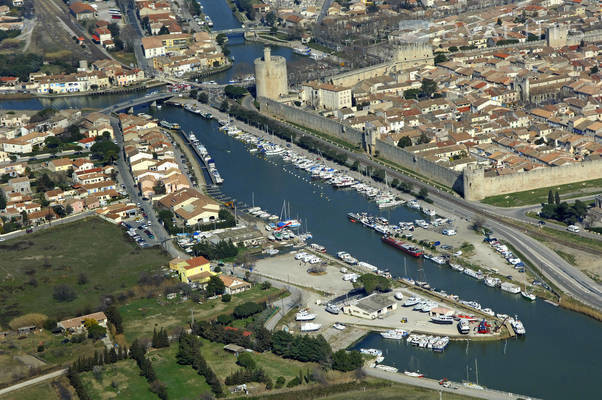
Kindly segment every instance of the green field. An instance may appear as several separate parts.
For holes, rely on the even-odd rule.
[[[136,338],[150,338],[155,327],[170,330],[178,330],[185,327],[190,321],[192,315],[197,320],[212,319],[223,313],[232,311],[234,307],[248,301],[265,301],[268,296],[275,296],[282,292],[278,289],[272,288],[263,291],[257,286],[249,290],[233,296],[230,302],[224,303],[219,299],[210,300],[202,304],[198,304],[191,301],[167,300],[163,298],[141,299],[133,300],[120,307],[120,312],[123,318],[125,337],[129,344]]]
[[[169,397],[171,399],[198,399],[202,393],[211,393],[211,390],[204,377],[199,375],[190,365],[179,365],[176,361],[175,356],[178,349],[177,343],[172,343],[171,347],[158,350],[151,351],[148,355],[159,380],[167,385]]]
[[[518,192],[507,194],[488,197],[482,200],[483,203],[501,207],[514,207],[537,204],[547,202],[549,190],[554,192],[558,191],[562,200],[589,195],[602,192],[602,179],[598,179],[588,181],[556,186],[547,187],[533,190]]]
[[[358,400],[372,400],[376,399],[383,400],[395,400],[399,399],[408,400],[440,400],[440,395],[436,391],[413,386],[398,384],[393,384],[384,388],[350,391],[321,398],[324,400],[345,400],[349,399]],[[453,400],[472,399],[474,398],[445,392],[441,398],[448,400]]]
[[[144,377],[140,376],[139,369],[134,360],[128,359],[112,364],[102,366],[102,372],[100,380],[95,377],[93,372],[80,373],[80,376],[91,398],[95,400],[117,399],[134,400],[159,399],[156,395],[150,391],[149,385]]]
[[[37,385],[27,387],[13,392],[4,396],[0,396],[0,399],[5,400],[37,400],[41,399],[48,400],[59,400],[60,398],[56,390],[53,386],[51,382],[44,382]]]
[[[253,357],[258,367],[262,367],[275,383],[277,377],[282,376],[288,381],[299,375],[300,371],[307,372],[319,367],[317,363],[305,363],[293,360],[281,358],[269,352],[263,353],[253,353]],[[222,382],[230,374],[240,368],[236,363],[236,356],[228,352],[223,349],[224,345],[219,343],[211,342],[202,338],[201,352],[210,366],[212,367]],[[336,380],[343,376],[343,374],[335,371],[329,371],[328,376],[329,380]]]
[[[159,266],[167,264],[169,257],[160,249],[140,249],[132,242],[128,240],[120,227],[105,222],[97,218],[90,218],[77,222],[61,225],[0,244],[0,277],[0,325],[5,326],[15,316],[31,312],[38,312],[53,317],[68,317],[79,311],[95,308],[100,304],[101,297],[126,291],[136,285],[142,272],[156,270]],[[74,290],[77,296],[73,301],[59,302],[53,298],[54,288],[58,285],[67,285]]]

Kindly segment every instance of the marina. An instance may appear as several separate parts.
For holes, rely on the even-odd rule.
[[[447,377],[461,382],[464,378],[465,364],[478,357],[480,378],[487,386],[549,398],[563,398],[574,393],[587,393],[593,371],[589,370],[580,375],[571,375],[573,384],[566,386],[552,383],[534,392],[531,383],[533,379],[547,380],[558,373],[537,361],[548,356],[550,348],[557,348],[556,357],[562,357],[566,366],[580,369],[579,345],[569,351],[553,345],[555,341],[562,340],[563,328],[553,333],[546,328],[550,319],[561,318],[564,326],[579,327],[588,343],[601,346],[593,336],[599,323],[541,301],[531,302],[502,291],[493,291],[480,281],[468,279],[451,268],[441,268],[430,260],[407,257],[408,274],[417,279],[418,264],[422,266],[430,284],[450,292],[461,291],[462,298],[477,298],[494,310],[517,313],[529,329],[528,336],[506,342],[470,343],[467,351],[465,346],[451,342],[444,353],[417,351],[412,347],[399,347],[397,341],[387,341],[378,334],[370,334],[356,346],[380,348],[387,354],[387,364],[402,370],[420,370],[432,377]],[[226,179],[220,190],[230,198],[250,199],[250,192],[255,192],[255,201],[265,209],[279,210],[284,196],[291,201],[291,207],[312,221],[321,221],[310,226],[314,238],[319,244],[335,253],[341,249],[353,249],[353,257],[390,270],[394,276],[405,276],[404,266],[399,250],[374,240],[374,232],[350,223],[344,228],[340,226],[341,210],[366,210],[369,214],[382,216],[391,221],[412,221],[425,217],[418,209],[407,207],[382,209],[355,190],[340,190],[312,179],[309,174],[299,174],[299,170],[279,157],[256,157],[243,142],[228,135],[215,135],[218,125],[216,121],[203,120],[180,109],[170,109],[169,113],[187,130],[204,123],[205,134],[201,139],[221,167],[221,172]],[[532,378],[526,379],[513,367],[518,363],[532,370]],[[228,160],[237,159],[237,167],[231,166]],[[580,348],[588,354],[591,350],[590,345]],[[505,372],[500,382],[498,373],[502,367]]]
[[[473,366],[475,358],[479,359],[479,381],[487,386],[551,399],[580,398],[596,398],[597,392],[596,379],[602,369],[601,360],[590,355],[602,352],[600,340],[600,323],[589,318],[563,309],[550,301],[529,301],[521,295],[493,289],[484,280],[469,279],[460,273],[464,266],[451,262],[450,268],[442,268],[430,259],[406,257],[398,250],[375,239],[374,232],[353,224],[341,224],[340,219],[345,213],[356,210],[365,210],[373,215],[379,215],[391,221],[413,221],[424,217],[419,208],[409,207],[382,208],[354,190],[340,190],[316,180],[278,157],[255,157],[243,143],[228,135],[217,135],[217,123],[181,109],[166,106],[156,112],[158,117],[179,123],[186,132],[194,129],[220,167],[220,174],[226,179],[219,189],[211,187],[207,188],[225,199],[241,199],[250,203],[250,193],[255,192],[257,202],[265,209],[278,210],[284,197],[291,200],[291,206],[310,221],[316,221],[310,226],[315,240],[333,254],[342,249],[352,250],[353,256],[375,266],[388,269],[396,276],[409,276],[418,281],[420,270],[424,271],[429,284],[468,299],[476,299],[496,311],[519,314],[529,333],[506,341],[484,342],[474,341],[457,343],[452,340],[443,354],[418,349],[396,340],[386,340],[378,333],[367,335],[356,346],[380,348],[387,359],[387,364],[401,371],[420,371],[428,377],[446,377],[458,382],[466,379],[466,366]],[[24,102],[2,102],[5,108],[41,108],[42,104],[63,107],[101,108],[125,99],[126,96],[107,95],[88,98],[36,99]],[[575,333],[579,332],[579,339],[566,348],[557,345]],[[237,53],[243,47],[251,52],[250,46],[231,46]],[[589,368],[583,368],[584,359],[589,361]],[[547,383],[533,387],[533,381]],[[404,259],[407,263],[408,274],[404,272]],[[562,360],[562,366],[558,367],[557,360]],[[213,18],[217,26],[220,19]],[[256,57],[260,51],[247,58]],[[237,61],[243,59],[236,53]]]

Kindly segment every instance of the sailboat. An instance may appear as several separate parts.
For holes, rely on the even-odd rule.
[[[298,220],[289,218],[290,212],[290,202],[289,205],[289,209],[287,214],[286,205],[286,200],[283,201],[283,206],[281,211],[280,220],[277,224],[277,229],[292,228],[297,228],[301,226],[301,222]]]

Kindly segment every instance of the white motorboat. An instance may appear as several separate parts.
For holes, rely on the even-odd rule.
[[[378,349],[370,348],[361,348],[360,351],[361,354],[363,354],[378,357],[378,356],[382,356],[382,351]]]
[[[316,319],[316,315],[314,314],[309,313],[307,310],[302,310],[304,311],[299,311],[295,316],[295,320],[300,321],[311,321],[315,319]]]
[[[524,326],[521,321],[516,318],[514,319],[510,319],[510,323],[513,329],[517,335],[522,335],[526,334],[526,330],[524,327]]]
[[[398,372],[398,369],[394,367],[381,364],[379,364],[374,367],[377,368],[378,368],[388,372],[392,372],[394,373]]]
[[[491,277],[486,277],[484,280],[485,285],[486,285],[490,287],[496,287],[501,284],[501,280],[497,278]]]
[[[313,323],[309,322],[311,323],[306,323],[301,326],[301,332],[311,332],[319,330],[322,326],[321,324]]]
[[[464,271],[464,267],[458,264],[451,263],[449,264],[452,269],[459,272],[463,272]]]
[[[458,331],[462,334],[467,334],[470,332],[470,328],[469,321],[465,319],[460,319],[457,326]]]
[[[400,301],[403,300],[403,294],[400,292],[395,292],[394,297],[395,299]]]
[[[403,306],[406,307],[411,307],[416,305],[421,302],[421,299],[416,297],[410,297],[404,302]]]
[[[536,300],[536,296],[532,293],[525,291],[521,291],[521,295],[524,296],[522,297],[530,301],[534,301]]]
[[[385,331],[380,333],[383,338],[390,339],[400,340],[405,337],[408,336],[408,332],[402,329],[390,329],[392,330]]]
[[[421,378],[424,377],[424,374],[423,374],[418,371],[419,372],[408,371],[404,371],[404,374],[411,377],[417,377]]]
[[[520,293],[521,290],[519,286],[513,284],[508,282],[503,282],[500,287],[501,287],[502,290],[507,292],[509,293],[516,294]]]
[[[455,321],[454,320],[453,316],[441,315],[437,316],[433,316],[432,315],[431,320],[433,323],[442,324],[451,324]]]
[[[482,312],[486,314],[491,316],[495,316],[495,312],[490,308],[485,308],[481,309]]]
[[[340,323],[336,323],[333,325],[333,329],[334,328],[338,330],[342,330],[341,331],[346,329],[346,326],[344,324]]]

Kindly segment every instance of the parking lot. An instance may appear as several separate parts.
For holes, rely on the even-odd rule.
[[[130,237],[141,247],[150,247],[159,244],[159,242],[151,227],[151,224],[146,216],[145,212],[141,209],[139,211],[139,216],[135,218],[131,218],[122,222],[121,224],[127,232]]]

